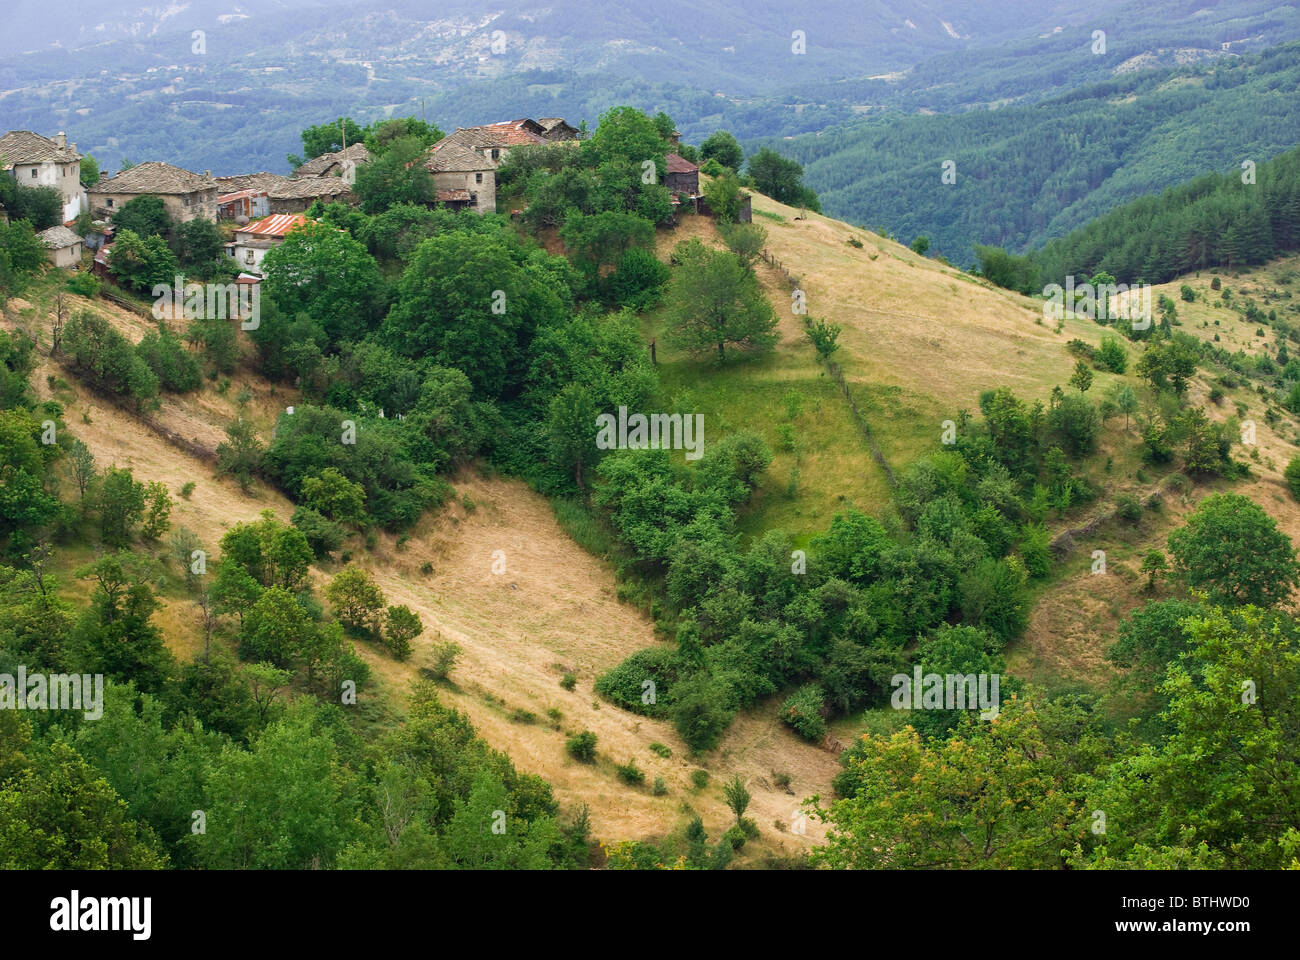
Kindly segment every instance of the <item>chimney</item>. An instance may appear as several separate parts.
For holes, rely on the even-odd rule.
[[[77,151],[75,142],[70,145],[70,150],[72,153],[76,153]]]
[[[61,150],[66,148],[66,137],[65,132],[61,132],[57,133],[54,139],[57,146]]]

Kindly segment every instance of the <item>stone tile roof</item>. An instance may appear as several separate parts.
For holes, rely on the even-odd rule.
[[[191,172],[164,162],[150,161],[135,165],[111,178],[102,180],[89,190],[94,193],[124,193],[170,195],[187,194],[204,190],[217,189],[218,185],[213,178]]]
[[[38,236],[50,249],[65,249],[84,242],[82,237],[74,231],[63,225],[57,225],[38,232]]]
[[[452,135],[435,144],[426,155],[425,166],[431,173],[474,172],[492,170],[496,167],[494,163],[461,143],[456,141]]]
[[[267,190],[270,199],[294,199],[329,196],[340,196],[351,192],[351,186],[340,177],[306,177],[302,178],[289,179]]]
[[[368,149],[361,142],[350,146],[343,150],[318,156],[295,169],[294,175],[299,177],[310,176],[319,176],[325,173],[332,165],[349,161],[356,163],[368,163],[372,158]]]
[[[17,130],[5,133],[0,139],[0,167],[7,167],[15,163],[35,163],[51,161],[68,163],[81,160],[82,156],[71,148],[60,148],[55,141],[30,131]]]
[[[224,193],[232,193],[244,190],[267,190],[287,182],[291,178],[267,172],[261,172],[250,174],[215,178],[219,189]]]

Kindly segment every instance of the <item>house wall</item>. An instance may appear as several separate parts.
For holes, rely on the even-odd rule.
[[[196,191],[185,194],[154,194],[160,197],[169,216],[181,223],[196,219],[204,219],[215,222],[217,218],[217,190],[215,186],[211,189]],[[92,190],[88,193],[92,212],[103,211],[110,216],[132,199],[143,194],[130,193],[126,194]]]
[[[47,259],[57,267],[62,268],[71,268],[79,265],[82,257],[83,245],[79,243],[72,246],[60,249],[47,249]]]
[[[13,174],[18,184],[29,187],[53,187],[59,191],[63,199],[63,221],[71,220],[80,214],[85,202],[85,192],[79,181],[80,167],[79,161],[61,163],[53,161],[46,161],[36,164],[14,164]]]
[[[664,184],[670,192],[697,195],[699,191],[697,171],[692,173],[666,173]]]
[[[466,189],[473,195],[477,195],[477,201],[472,208],[481,213],[496,213],[495,190],[495,172],[491,170],[468,172],[446,172],[433,174],[435,189],[440,190]],[[481,176],[482,180],[477,179]]]

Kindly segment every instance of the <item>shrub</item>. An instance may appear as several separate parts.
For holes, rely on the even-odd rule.
[[[1123,375],[1127,368],[1127,352],[1116,337],[1106,336],[1097,352],[1096,361],[1101,368],[1110,372]]]
[[[738,850],[743,847],[747,839],[745,832],[739,825],[732,825],[723,835],[722,842],[728,845],[734,850]]]
[[[652,791],[655,796],[660,796],[665,795],[668,791],[665,781],[660,777],[655,777]]]
[[[1143,509],[1141,502],[1131,494],[1121,494],[1116,499],[1116,515],[1124,522],[1130,525],[1136,525],[1142,517]]]
[[[810,741],[819,741],[825,736],[826,728],[823,712],[825,707],[823,690],[815,684],[807,684],[799,689],[786,700],[781,709],[781,719],[803,738]]]
[[[537,718],[533,712],[525,710],[521,708],[514,708],[509,715],[509,720],[512,722],[531,724],[535,722]]]
[[[584,731],[569,738],[566,742],[566,751],[576,760],[583,763],[593,763],[595,758],[595,749],[598,737],[593,732]]]
[[[1300,456],[1290,460],[1284,472],[1284,476],[1288,487],[1292,494],[1296,499],[1300,500]]]
[[[701,769],[697,769],[691,772],[691,780],[693,785],[696,790],[702,790],[708,787],[710,779],[708,771]]]
[[[70,291],[84,297],[91,298],[98,296],[102,283],[92,274],[84,272],[77,272],[68,277],[67,286]]]
[[[195,481],[188,481],[180,488],[180,495],[184,498],[189,499],[191,496],[196,486]]]
[[[424,670],[436,680],[445,679],[453,668],[457,659],[462,651],[461,647],[453,641],[446,641],[440,644],[435,645],[431,662]]]
[[[560,682],[561,687],[568,691],[574,690],[577,680],[576,675],[572,673],[565,673]]]
[[[623,782],[630,785],[639,785],[644,783],[645,777],[644,772],[637,768],[634,759],[628,761],[627,765],[616,765],[616,772],[619,779]]]
[[[1195,291],[1190,285],[1184,284],[1180,288],[1181,299],[1186,302],[1195,302]]]
[[[660,757],[669,758],[672,756],[672,750],[664,744],[658,742],[654,742],[649,745],[649,749]]]

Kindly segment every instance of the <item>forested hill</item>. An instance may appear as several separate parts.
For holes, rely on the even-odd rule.
[[[1063,235],[1131,199],[1187,181],[1205,171],[1225,169],[1247,159],[1260,163],[1300,141],[1300,44],[1291,43],[1251,57],[1173,70],[1156,70],[1123,76],[1035,105],[953,115],[884,117],[780,142],[780,151],[804,164],[807,182],[820,194],[824,211],[833,216],[884,229],[905,241],[926,234],[936,251],[961,264],[970,263],[977,242],[1023,251]],[[943,163],[955,163],[955,183],[942,182]]]
[[[1233,268],[1264,263],[1272,257],[1300,246],[1300,149],[1293,149],[1252,170],[1239,168],[1223,173],[1210,173],[1161,194],[1138,199],[1045,246],[1039,257],[1043,282],[1059,282],[1067,275],[1084,276],[1102,270],[1126,282],[1162,283],[1186,272],[1211,267]]]

